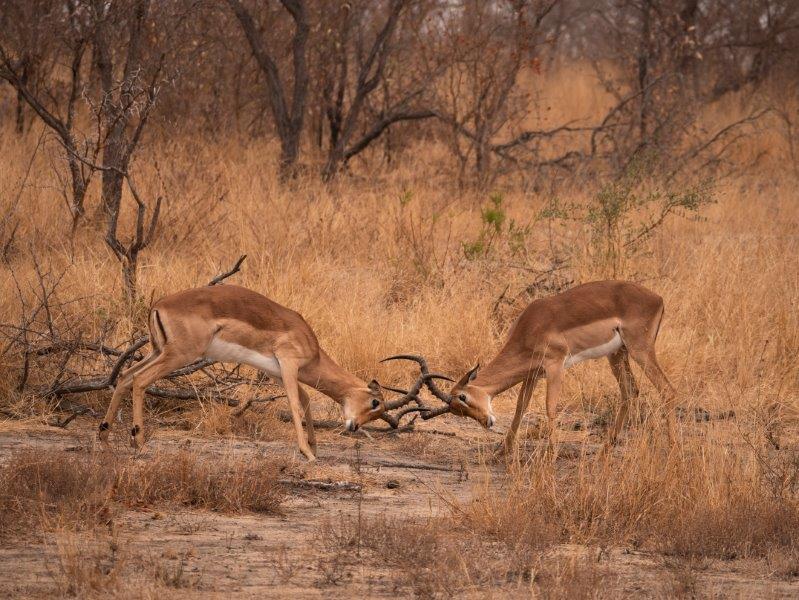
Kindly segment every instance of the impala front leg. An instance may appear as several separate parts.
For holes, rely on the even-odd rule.
[[[503,454],[511,452],[516,445],[517,433],[522,419],[527,410],[533,392],[537,381],[537,376],[528,376],[523,382],[518,396],[515,414],[513,420],[504,440],[497,449],[497,454]]]
[[[302,423],[302,405],[297,374],[298,370],[297,366],[293,361],[277,359],[280,365],[283,382],[289,402],[297,440],[300,450],[310,462],[316,458],[306,438]]]
[[[113,392],[112,399],[107,410],[104,418],[99,427],[98,436],[104,447],[108,445],[108,438],[110,429],[123,397],[132,390],[134,376],[159,356],[159,351],[155,351],[145,358],[120,374]]]
[[[314,454],[317,454],[317,445],[315,435],[313,419],[310,398],[305,390],[300,386],[298,386],[299,393],[304,415],[306,425],[307,441]]]

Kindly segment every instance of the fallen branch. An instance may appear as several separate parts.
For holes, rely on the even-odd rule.
[[[328,482],[316,480],[304,480],[283,479],[278,480],[280,484],[294,487],[327,491],[362,491],[362,485],[358,483],[346,481],[338,482]]]
[[[232,415],[237,418],[241,417],[245,411],[251,407],[253,403],[260,403],[271,402],[278,399],[285,398],[285,394],[278,395],[273,395],[266,398],[261,398],[253,397],[248,399],[235,410]]]
[[[415,418],[404,425],[393,428],[376,427],[371,425],[365,425],[359,428],[359,432],[366,432],[384,434],[384,435],[413,431]],[[343,430],[344,426],[342,422],[337,420],[313,420],[314,429],[339,430]],[[281,411],[278,415],[279,420],[290,424],[293,420],[292,415],[285,411]],[[301,422],[305,425],[305,419]]]
[[[73,410],[70,415],[63,420],[56,419],[55,422],[50,423],[51,426],[62,428],[66,428],[69,423],[79,416],[85,414],[89,414],[92,416],[96,416],[95,411],[87,407],[85,407],[79,410]]]
[[[462,468],[454,469],[450,467],[446,467],[441,465],[435,465],[423,463],[398,462],[379,459],[368,464],[367,466],[372,466],[392,468],[397,468],[440,471],[449,472],[460,472],[464,470]]]

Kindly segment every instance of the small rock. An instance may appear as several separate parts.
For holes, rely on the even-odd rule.
[[[391,489],[395,489],[400,487],[400,483],[396,480],[393,480],[393,479],[386,482],[386,488]]]

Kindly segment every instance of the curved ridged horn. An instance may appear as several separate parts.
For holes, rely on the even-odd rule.
[[[450,395],[442,391],[433,381],[433,379],[443,379],[452,382],[453,380],[446,376],[435,374],[430,374],[427,362],[422,356],[410,354],[401,354],[388,357],[379,362],[385,362],[393,360],[410,360],[418,363],[423,377],[420,379],[428,388],[432,394],[447,404],[451,402]]]

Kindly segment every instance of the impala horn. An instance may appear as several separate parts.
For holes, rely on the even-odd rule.
[[[427,362],[421,355],[401,354],[388,357],[379,362],[385,362],[393,360],[408,360],[416,362],[419,366],[421,372],[420,376],[410,390],[406,391],[395,388],[385,388],[405,395],[404,402],[397,404],[394,408],[402,406],[412,399],[419,403],[418,394],[424,384],[430,391],[435,396],[448,405],[452,400],[450,395],[444,392],[435,384],[434,380],[439,379],[454,382],[454,380],[444,375],[434,373],[430,373]]]

